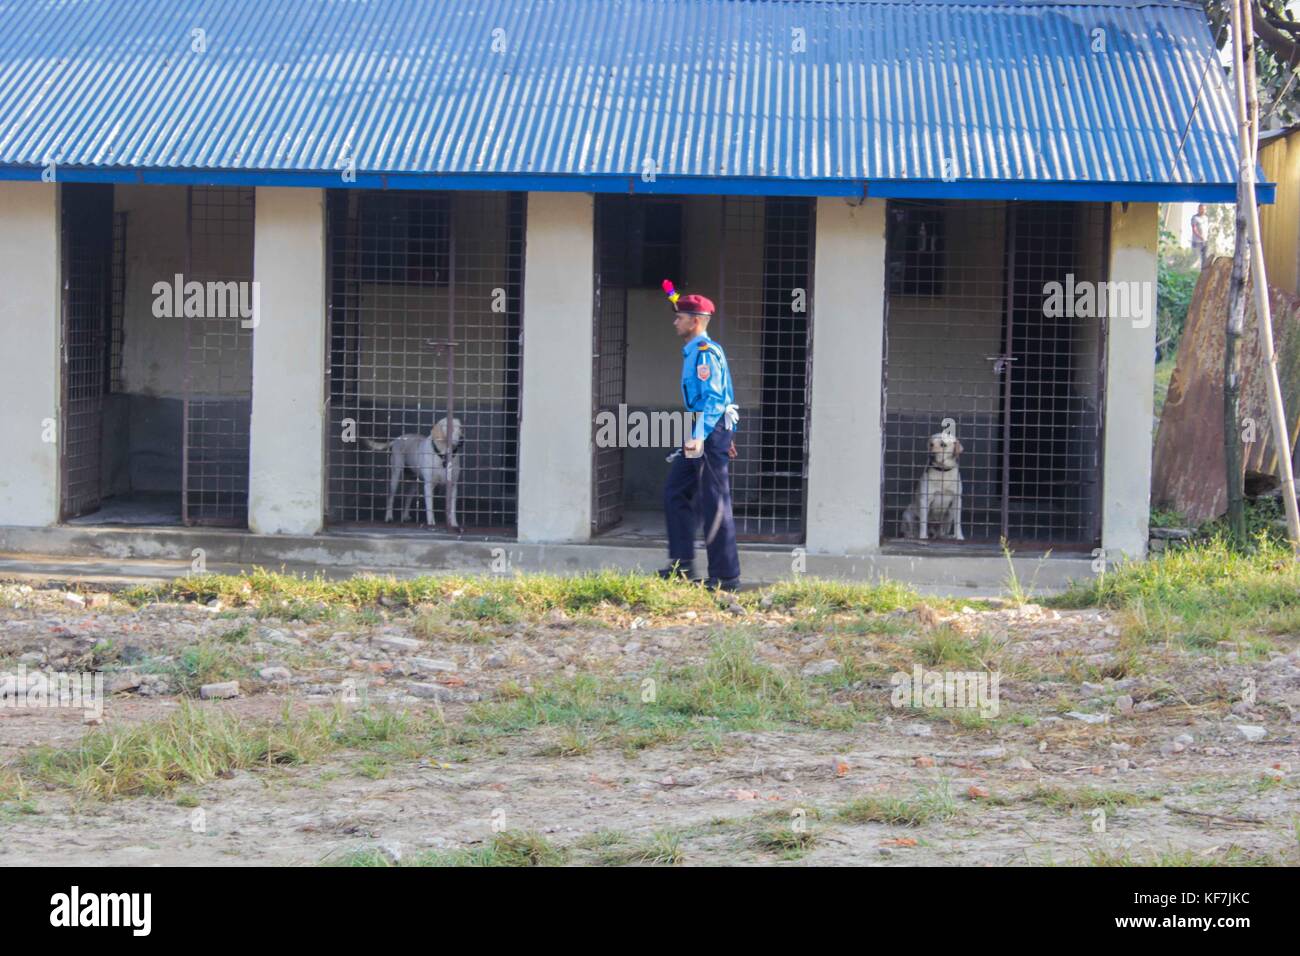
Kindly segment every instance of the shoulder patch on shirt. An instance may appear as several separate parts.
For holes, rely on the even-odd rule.
[[[705,381],[709,379],[710,375],[710,368],[707,363],[702,363],[697,366],[696,372],[699,379]]]
[[[700,342],[698,346],[698,350],[707,350],[709,347],[709,343],[705,342]]]

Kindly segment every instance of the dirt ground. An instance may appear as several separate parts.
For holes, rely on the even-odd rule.
[[[252,609],[160,602],[137,608],[107,595],[0,584],[0,673],[41,669],[102,671],[112,692],[97,725],[72,708],[0,709],[0,864],[231,865],[417,860],[424,854],[489,848],[499,832],[536,834],[572,863],[671,862],[689,865],[1300,863],[1297,745],[1300,714],[1300,653],[1293,638],[1267,650],[1221,647],[1206,652],[1125,642],[1126,621],[1108,612],[1017,606],[844,615],[739,607],[649,619],[615,607],[576,617],[556,611],[531,622],[469,621],[397,607],[289,621]],[[239,669],[239,697],[195,704],[241,715],[250,722],[280,720],[286,707],[405,712],[437,728],[397,751],[341,747],[306,765],[237,770],[163,793],[100,798],[34,772],[23,761],[40,747],[75,748],[84,736],[174,718],[203,667]],[[644,690],[646,677],[704,669],[726,635],[740,635],[763,673],[792,682],[807,698],[807,719],[737,723],[701,715],[678,734],[634,742],[582,719],[511,722],[520,712],[499,709],[585,678]],[[893,705],[891,675],[914,661],[994,660],[1001,675],[997,716]]]

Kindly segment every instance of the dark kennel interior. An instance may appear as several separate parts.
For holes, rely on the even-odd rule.
[[[1105,280],[1106,208],[1096,204],[893,201],[888,207],[883,480],[884,540],[901,536],[900,516],[912,498],[926,462],[927,437],[947,430],[962,442],[963,532],[971,544],[1007,542],[1059,547],[1092,547],[1100,538],[1101,444],[1105,319],[1046,308],[1049,284]]]
[[[115,186],[96,184],[66,184],[61,187],[63,250],[63,357],[61,513],[63,520],[84,524],[156,525],[178,523],[244,526],[247,521],[252,330],[243,326],[240,315],[208,314],[206,294],[201,315],[158,309],[154,287],[160,281],[171,287],[176,273],[186,282],[252,282],[254,190],[240,188]]]

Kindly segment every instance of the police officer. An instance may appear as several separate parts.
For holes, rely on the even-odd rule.
[[[663,494],[671,563],[659,572],[663,578],[679,576],[698,581],[694,567],[694,551],[698,501],[705,530],[709,575],[703,583],[711,590],[735,591],[739,585],[740,569],[736,543],[729,477],[729,460],[735,457],[734,434],[739,418],[726,357],[721,347],[707,335],[707,325],[715,310],[712,300],[696,294],[678,297],[674,325],[677,335],[685,340],[681,381],[683,400],[695,423],[682,454],[675,455]]]

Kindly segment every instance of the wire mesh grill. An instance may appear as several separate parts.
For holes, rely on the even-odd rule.
[[[631,198],[622,196],[600,196],[595,209],[595,252],[596,262],[593,378],[594,386],[593,429],[601,412],[618,412],[618,406],[625,400],[628,308],[628,237],[631,209]],[[620,446],[602,446],[593,442],[594,452],[593,501],[593,529],[600,532],[618,524],[624,517],[624,485],[625,449]]]
[[[247,525],[253,334],[251,317],[253,272],[255,191],[251,188],[194,186],[188,189],[188,232],[185,283],[198,282],[203,288],[203,307],[190,306],[187,292],[185,314],[186,354],[182,472],[182,519],[186,524]]]
[[[109,392],[119,392],[123,391],[123,353],[126,286],[126,248],[128,221],[128,212],[115,212],[113,218],[112,241],[109,362]]]
[[[62,405],[61,442],[61,518],[66,520],[98,509],[101,499],[103,404],[107,381],[112,284],[113,187],[94,184],[67,184],[62,187],[63,279]]]
[[[669,324],[670,312],[659,287],[662,278],[674,278],[680,291],[708,293],[719,307],[708,332],[725,350],[742,419],[736,438],[737,456],[731,463],[734,514],[739,541],[797,541],[802,540],[807,451],[807,407],[809,383],[813,203],[807,199],[601,195],[596,202],[597,274],[594,322],[593,413],[614,412],[627,396],[629,377],[636,379],[637,403],[631,414],[681,410],[677,379],[681,353],[663,348],[661,333],[630,329],[629,322]],[[593,526],[600,531],[620,524],[628,495],[643,498],[663,458],[662,451],[639,456],[632,467],[625,449],[595,447]],[[630,350],[629,339],[637,341],[654,352]],[[636,524],[629,533],[644,535],[648,529]],[[671,379],[670,393],[660,388]]]
[[[732,461],[733,505],[738,539],[799,542],[803,537],[807,460],[808,410],[811,363],[812,265],[813,205],[811,199],[775,197],[727,197],[723,199],[719,313],[710,325],[710,335],[722,343],[727,355],[742,420],[736,435],[737,458]]]
[[[367,442],[387,443],[402,436],[428,437],[442,418],[460,422],[462,442],[454,454],[459,467],[456,515],[460,528],[509,534],[516,523],[525,197],[523,193],[378,191],[347,190],[330,193],[328,221],[330,320],[328,520],[332,525],[382,524],[388,511],[390,479],[396,462],[392,448],[374,449]],[[444,485],[435,488],[434,515],[425,514],[422,478],[409,468],[399,468],[399,486],[392,507],[393,527],[450,524]],[[442,447],[436,464],[440,472],[447,448]]]
[[[895,201],[887,212],[887,299],[884,455],[884,538],[904,536],[903,513],[913,501],[928,460],[927,439],[935,433],[952,434],[960,443],[961,527],[970,543],[1029,542],[1055,546],[1090,546],[1099,537],[1101,414],[1104,319],[1046,308],[1051,283],[1098,283],[1104,278],[1106,213],[1102,205],[1053,203],[916,203]]]

